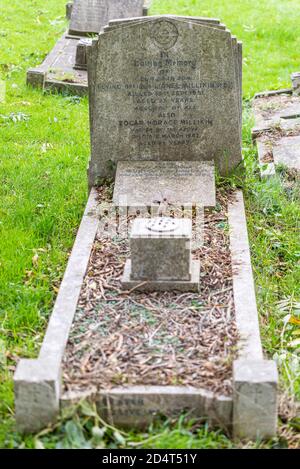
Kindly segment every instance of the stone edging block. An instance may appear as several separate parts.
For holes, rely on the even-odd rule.
[[[233,368],[233,434],[235,438],[253,440],[270,438],[276,436],[277,422],[277,390],[278,378],[276,362],[264,360],[260,337],[258,316],[250,254],[245,210],[242,192],[239,192],[235,201],[230,205],[229,210],[230,241],[232,257],[234,294],[237,328],[240,335],[240,344],[239,359],[234,361]]]

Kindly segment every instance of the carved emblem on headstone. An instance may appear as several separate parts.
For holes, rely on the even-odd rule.
[[[152,29],[151,36],[157,46],[163,49],[167,50],[173,47],[176,43],[178,39],[179,32],[175,24],[168,20],[164,20],[157,21],[154,25]]]

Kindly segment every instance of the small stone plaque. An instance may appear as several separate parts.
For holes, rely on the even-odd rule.
[[[197,205],[205,207],[210,207],[215,206],[216,202],[215,195],[215,181],[214,166],[213,162],[179,161],[122,161],[118,163],[113,200],[116,206],[150,206],[161,203],[176,205]]]
[[[278,143],[273,149],[273,153],[274,161],[276,165],[283,164],[289,168],[294,169],[300,170],[300,136],[296,136],[294,137],[285,137],[281,139]]]

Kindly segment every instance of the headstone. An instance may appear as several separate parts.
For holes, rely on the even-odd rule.
[[[90,34],[98,34],[101,30],[111,19],[118,18],[126,18],[138,16],[142,16],[143,12],[144,0],[74,0],[71,15],[69,30],[69,34],[84,36]]]
[[[131,290],[133,288],[140,290],[170,290],[197,291],[199,287],[199,281],[200,265],[199,261],[192,261],[191,251],[192,229],[192,222],[188,219],[183,219],[163,217],[156,217],[150,219],[138,218],[134,220],[130,238],[131,259],[127,260],[124,275],[122,281],[123,288]]]
[[[166,202],[171,205],[177,206],[188,205],[199,205],[209,207],[216,206],[214,165],[210,162],[184,161],[180,162],[176,161],[172,162],[164,161],[157,162],[153,161],[120,161],[118,165],[116,176],[114,194],[114,203],[118,206],[140,207],[145,206],[152,206],[155,204]]]
[[[92,44],[88,51],[91,134],[92,153],[89,168],[89,182],[91,187],[103,178],[114,177],[118,161],[191,161],[202,162],[214,160],[219,173],[226,174],[241,162],[241,111],[240,98],[241,94],[240,53],[236,40],[227,30],[220,28],[220,24],[208,21],[164,16],[135,19],[123,23],[114,21]]]

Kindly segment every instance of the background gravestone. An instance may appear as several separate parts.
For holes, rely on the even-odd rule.
[[[95,185],[99,179],[114,176],[117,162],[122,160],[163,161],[214,161],[220,172],[224,175],[241,161],[241,133],[239,53],[236,40],[228,31],[209,23],[164,16],[130,21],[117,27],[115,21],[113,27],[102,33],[89,49],[89,86],[92,154],[89,169],[89,185]]]
[[[85,35],[93,33],[99,33],[103,26],[107,24],[110,19],[119,18],[125,18],[137,16],[142,16],[143,12],[144,0],[74,0],[72,10],[69,30],[69,34],[80,35]]]

